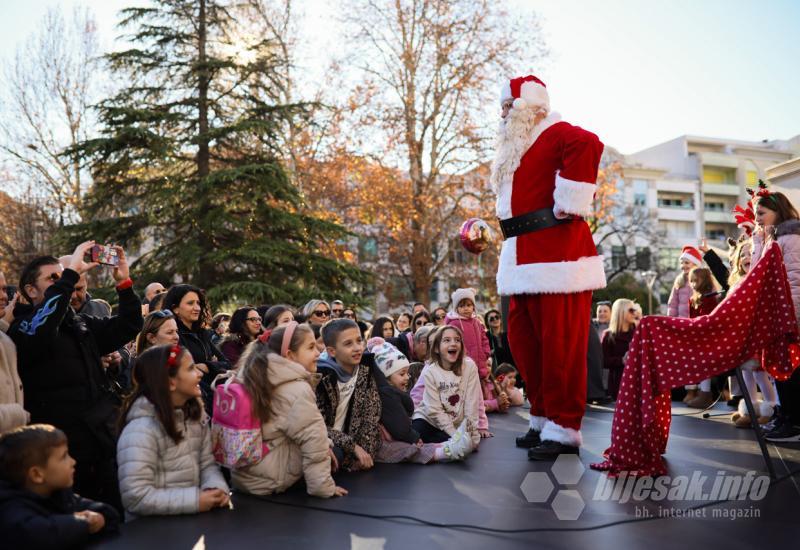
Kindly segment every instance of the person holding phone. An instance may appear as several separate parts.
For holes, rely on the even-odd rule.
[[[74,490],[84,497],[102,501],[121,509],[115,461],[116,447],[115,424],[120,404],[115,388],[102,366],[101,357],[112,353],[133,339],[142,329],[140,302],[134,291],[123,247],[115,246],[119,264],[109,269],[116,283],[119,303],[119,314],[105,319],[77,313],[70,306],[70,300],[81,274],[98,267],[98,263],[85,261],[86,255],[95,244],[93,240],[79,244],[63,266],[53,255],[35,258],[22,269],[18,290],[27,303],[17,305],[9,335],[17,346],[19,372],[25,391],[25,402],[33,423],[52,424],[66,433],[70,443],[70,452],[76,460]]]

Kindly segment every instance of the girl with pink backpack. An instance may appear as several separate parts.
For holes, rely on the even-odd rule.
[[[348,492],[335,484],[331,474],[333,457],[325,423],[317,407],[314,389],[320,377],[316,373],[316,365],[319,355],[312,329],[308,325],[292,322],[287,325],[265,333],[248,345],[238,364],[235,381],[243,386],[251,401],[252,413],[261,423],[260,433],[262,442],[267,448],[258,462],[232,470],[232,484],[236,489],[252,494],[265,495],[283,492],[303,478],[309,495],[321,497],[345,496]]]

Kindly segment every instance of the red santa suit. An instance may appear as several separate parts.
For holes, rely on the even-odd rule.
[[[596,178],[603,145],[595,134],[561,120],[559,114],[550,112],[546,88],[538,78],[530,76],[510,80],[500,101],[514,97],[513,107],[503,124],[491,178],[497,197],[497,217],[504,220],[546,208],[552,209],[558,219],[572,217],[572,221],[508,238],[503,242],[497,278],[498,293],[511,296],[508,321],[509,343],[518,368],[526,383],[531,404],[531,428],[540,433],[540,438],[574,446],[581,445],[580,427],[586,400],[586,363],[592,290],[605,287],[606,282],[602,257],[598,255],[589,227],[583,218],[592,214]],[[536,111],[548,116],[534,125]]]

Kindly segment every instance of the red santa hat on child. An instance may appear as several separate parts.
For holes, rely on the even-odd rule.
[[[703,263],[702,255],[698,249],[694,247],[690,246],[686,246],[682,249],[682,253],[679,259],[681,261],[686,260],[698,267],[702,267]]]
[[[538,107],[542,108],[546,111],[550,111],[549,97],[546,86],[542,80],[532,75],[514,78],[503,83],[500,100],[501,104],[509,99],[513,99],[513,108],[518,109],[523,109],[531,107]]]

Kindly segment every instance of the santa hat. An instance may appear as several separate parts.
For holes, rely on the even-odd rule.
[[[550,111],[549,98],[545,83],[538,78],[532,75],[515,78],[505,82],[502,87],[500,100],[501,104],[507,100],[514,99],[513,108],[518,109],[524,109],[530,107],[538,107],[542,108],[546,111]]]
[[[702,267],[703,263],[702,255],[699,250],[694,247],[690,246],[686,246],[682,249],[682,253],[679,259],[681,261],[686,260],[698,267]]]
[[[462,300],[466,299],[470,300],[474,307],[476,303],[475,298],[475,290],[470,288],[460,288],[454,291],[451,296],[452,304],[454,311],[458,306]]]
[[[374,354],[375,363],[387,379],[393,374],[410,365],[408,358],[394,346],[381,338],[376,337],[370,339],[367,343],[367,347],[368,351]]]

